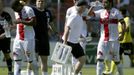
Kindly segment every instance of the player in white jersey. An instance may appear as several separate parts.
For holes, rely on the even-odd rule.
[[[119,55],[119,49],[120,45],[118,40],[122,40],[124,35],[125,29],[125,22],[124,22],[122,14],[120,13],[118,9],[114,8],[112,8],[113,3],[112,0],[103,0],[104,8],[94,12],[92,12],[92,9],[89,14],[92,15],[93,15],[100,18],[101,29],[99,30],[101,30],[100,33],[101,34],[100,39],[98,44],[97,53],[97,67],[96,74],[98,75],[102,75],[103,73],[104,61],[105,59],[109,60],[113,60],[116,63],[118,71],[120,75],[123,75],[122,68],[122,66],[118,63],[120,63],[119,60],[120,62]],[[123,25],[122,29],[123,31],[121,35],[119,37],[118,26],[118,22],[119,22]]]
[[[35,63],[36,59],[34,59],[35,57],[35,48],[34,50],[35,46],[35,35],[33,27],[34,24],[35,26],[36,21],[34,13],[32,9],[33,8],[28,7],[30,6],[25,6],[24,1],[22,4],[22,0],[21,1],[19,0],[15,0],[12,5],[13,10],[17,12],[15,15],[16,17],[16,21],[13,23],[17,24],[16,36],[14,40],[13,49],[13,57],[15,62],[14,63],[14,75],[20,75],[21,71],[21,64],[22,58],[26,56],[27,61],[26,59],[27,63],[28,61],[28,72],[27,72],[28,74],[26,75],[30,75],[29,72],[32,67],[34,74],[34,75],[38,75],[36,61]]]

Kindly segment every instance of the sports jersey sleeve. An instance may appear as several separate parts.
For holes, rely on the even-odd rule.
[[[95,17],[100,18],[100,15],[103,10],[101,8],[100,10],[94,11]]]
[[[71,6],[73,7],[68,8],[66,12],[66,19],[72,14],[77,13],[76,7],[75,6]]]
[[[66,20],[68,18],[71,13],[70,7],[68,10],[67,8],[66,16]]]
[[[75,24],[74,18],[75,20],[75,16],[73,15],[72,15],[68,17],[69,19],[67,21],[66,26],[69,26],[71,29],[74,22]]]
[[[30,18],[35,17],[35,15],[33,9],[29,7],[30,8],[26,8],[26,12],[28,17]]]
[[[52,14],[50,10],[47,10],[48,14],[48,18],[51,20],[48,22],[52,22],[53,21]]]
[[[118,20],[123,19],[123,16],[119,10],[116,10],[116,15]]]

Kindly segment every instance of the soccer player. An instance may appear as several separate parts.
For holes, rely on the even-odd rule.
[[[21,0],[15,0],[12,4],[12,8],[15,12],[16,10],[15,18],[16,16],[16,21],[13,22],[16,24],[17,24],[16,36],[14,40],[13,49],[14,66],[14,75],[22,75],[20,74],[21,72],[21,65],[22,57],[25,56],[26,56],[26,59],[28,60],[26,60],[28,63],[27,75],[30,75],[31,71],[30,73],[31,68],[32,68],[34,75],[38,75],[37,62],[36,64],[35,53],[35,33],[33,28],[33,24],[34,25],[36,24],[36,20],[34,12],[31,7],[25,5],[25,1]]]
[[[130,15],[128,11],[128,6],[129,6],[131,0],[115,0],[116,2],[115,3],[115,5],[119,10],[123,10],[123,13],[125,13],[125,14],[123,14],[123,17],[124,15],[127,16],[127,15]],[[114,70],[116,66],[115,66],[115,63],[112,61],[111,63],[110,61],[107,60],[105,60],[105,72],[107,72],[111,70],[112,73],[114,73]],[[129,20],[129,19],[124,19],[124,20]],[[110,65],[111,64],[111,68],[109,67]],[[133,57],[131,56],[131,60]],[[126,12],[124,12],[125,10]],[[128,23],[125,23],[128,24]],[[125,21],[126,22],[126,21]],[[127,22],[128,22],[128,21]],[[120,27],[121,27],[121,26]],[[126,34],[126,33],[125,33]]]
[[[63,43],[68,45],[72,47],[72,53],[73,55],[78,61],[75,66],[74,75],[78,75],[78,74],[83,66],[85,62],[85,54],[83,48],[80,46],[79,41],[79,40],[81,33],[82,28],[84,23],[81,15],[85,10],[86,8],[87,2],[83,0],[79,0],[76,5],[75,8],[77,12],[75,14],[75,12],[68,17],[66,21],[65,26],[64,33],[62,39],[63,39]]]
[[[43,0],[36,0],[36,6],[34,7],[33,8],[34,11],[36,16],[36,22],[37,22],[35,26],[34,25],[35,35],[36,42],[35,44],[37,53],[41,60],[41,74],[44,75],[48,75],[48,69],[47,65],[48,67],[47,61],[48,63],[48,56],[50,55],[49,40],[48,31],[50,23],[51,21],[52,23],[52,16],[50,11],[46,8],[45,7],[45,1]]]
[[[124,35],[124,37],[122,41],[120,41],[120,60],[122,61],[119,61],[123,63],[123,58],[122,54],[124,53],[124,55],[128,55],[130,59],[131,63],[131,65],[134,64],[134,54],[132,41],[131,30],[131,22],[129,16],[127,16],[127,11],[124,9],[121,10],[121,11],[124,17],[124,20],[126,24],[126,31]],[[116,66],[114,62],[112,60],[110,71],[113,75],[115,72],[115,70]],[[119,28],[119,33],[122,33],[122,28],[121,30],[122,26],[119,22],[118,30]]]
[[[119,64],[120,62],[119,53],[119,49],[120,45],[118,40],[123,40],[125,30],[126,26],[125,28],[125,23],[123,19],[123,17],[119,10],[115,8],[111,7],[113,6],[113,1],[111,0],[103,0],[102,2],[104,6],[104,9],[101,9],[93,12],[92,7],[91,10],[89,13],[89,15],[93,15],[100,18],[101,29],[100,33],[101,32],[100,40],[99,41],[97,51],[97,58],[96,75],[101,75],[103,74],[104,64],[104,60],[106,59],[111,61],[112,60],[114,61],[117,66],[118,71],[120,75],[123,75],[122,66],[123,65]],[[117,35],[119,35],[118,28],[118,23],[119,21],[122,25],[122,30],[123,30],[120,36]]]
[[[11,16],[7,13],[8,12],[3,11],[4,7],[2,0],[0,0],[0,51],[2,51],[4,55],[4,57],[6,61],[8,69],[8,75],[13,75],[12,68],[12,60],[10,56],[10,51],[11,53],[10,49],[11,37],[6,37],[6,32],[5,34],[6,30],[5,32],[6,29],[5,24],[8,24],[9,28],[12,24]]]
[[[122,55],[124,52],[124,55],[128,55],[130,59],[131,63],[131,65],[134,64],[134,56],[133,43],[131,42],[133,42],[131,34],[131,21],[129,16],[127,16],[127,10],[124,9],[122,10],[121,11],[124,17],[124,20],[126,24],[126,31],[124,37],[122,41],[120,41],[120,56],[121,60],[123,60]],[[120,33],[122,33],[121,26],[121,25],[120,23],[118,28]]]

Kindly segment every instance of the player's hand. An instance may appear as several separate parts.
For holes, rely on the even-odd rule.
[[[10,25],[4,25],[3,28],[5,29],[9,29],[10,27]]]
[[[0,35],[0,40],[5,38],[5,34],[4,33]]]
[[[121,41],[123,40],[124,36],[125,35],[119,35],[119,36],[118,40]]]
[[[67,41],[63,41],[63,44],[67,44]]]
[[[87,21],[87,17],[86,16],[82,16],[83,20],[86,21]]]

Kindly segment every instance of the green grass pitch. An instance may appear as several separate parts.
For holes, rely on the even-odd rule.
[[[86,67],[82,69],[83,75],[96,75],[95,72],[95,70],[96,72],[95,67]],[[134,75],[134,68],[124,68],[124,75]],[[7,68],[0,67],[0,75],[7,75]],[[49,69],[48,72],[49,70],[49,75],[51,74],[51,68],[49,68]],[[41,74],[40,73],[40,75],[41,75]]]

